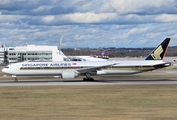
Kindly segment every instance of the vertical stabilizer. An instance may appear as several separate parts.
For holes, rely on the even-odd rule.
[[[156,48],[147,56],[145,60],[163,60],[164,56],[165,56],[168,49],[168,46],[170,42],[171,38],[167,38]]]
[[[106,53],[106,50],[105,50],[97,57],[100,58],[105,59],[109,59],[109,54]]]

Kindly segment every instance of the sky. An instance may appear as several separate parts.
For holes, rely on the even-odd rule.
[[[169,46],[177,46],[177,0],[0,0],[0,41],[6,43],[6,46],[15,46],[31,44],[40,45],[50,45],[55,46],[59,44],[59,39],[62,34],[63,38],[61,48],[83,48],[87,47],[92,48],[109,47],[124,48],[134,48],[155,47],[167,37],[173,38]]]

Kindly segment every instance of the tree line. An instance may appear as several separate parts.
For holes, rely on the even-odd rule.
[[[99,55],[104,51],[102,50],[106,50],[106,54],[110,56],[111,57],[145,57],[150,54],[150,52],[155,48],[113,48],[109,49],[111,48],[94,49],[85,48],[84,50],[84,48],[80,49],[73,49],[69,48],[67,49],[62,49],[62,51],[65,55],[70,56],[80,56],[89,55],[87,56],[92,55]],[[169,47],[168,51],[167,52],[166,56],[177,56],[177,46],[173,47]]]

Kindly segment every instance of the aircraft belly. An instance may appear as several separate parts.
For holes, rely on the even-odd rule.
[[[63,71],[59,70],[21,70],[17,72],[17,75],[22,76],[28,75],[31,76],[43,76],[56,75],[61,75],[61,72]]]

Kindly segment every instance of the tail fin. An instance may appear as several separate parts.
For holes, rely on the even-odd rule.
[[[156,48],[147,56],[145,60],[163,60],[164,56],[165,56],[168,49],[168,46],[170,42],[171,38],[167,38]]]
[[[106,53],[106,50],[105,50],[97,57],[100,58],[105,59],[109,59],[109,54]]]
[[[106,55],[106,50],[104,50],[101,54],[100,56],[102,56]]]

